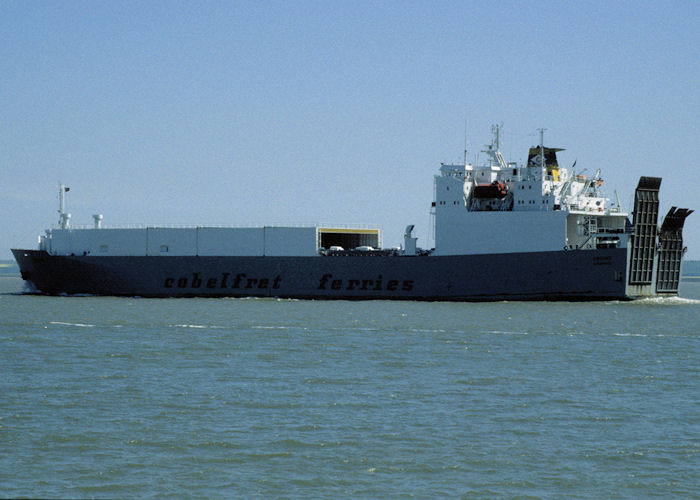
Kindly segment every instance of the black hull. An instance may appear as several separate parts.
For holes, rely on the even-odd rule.
[[[32,283],[38,292],[48,294],[82,294],[154,297],[265,297],[319,299],[361,299],[464,301],[526,300],[603,300],[632,298],[625,296],[626,248],[585,251],[569,251],[449,256],[355,256],[297,257],[101,256],[55,256],[39,250],[12,250],[24,279]]]

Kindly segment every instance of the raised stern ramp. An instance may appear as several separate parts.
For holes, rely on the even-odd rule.
[[[633,223],[634,232],[631,243],[630,252],[629,285],[651,285],[653,276],[655,251],[658,227],[659,191],[662,178],[654,177],[641,177],[635,192]]]
[[[682,257],[684,252],[682,232],[685,220],[694,210],[672,207],[664,219],[659,234],[659,250],[656,289],[656,293],[678,293],[681,271]]]

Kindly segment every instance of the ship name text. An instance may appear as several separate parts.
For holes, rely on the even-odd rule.
[[[332,274],[325,274],[321,277],[317,290],[371,290],[378,291],[382,290],[393,291],[409,291],[413,290],[414,284],[414,280],[398,280],[394,279],[384,280],[382,275],[378,275],[376,279],[346,279],[334,278]]]
[[[282,277],[278,275],[272,278],[249,277],[244,273],[239,273],[234,276],[230,273],[223,273],[219,276],[205,278],[200,276],[200,273],[192,273],[191,277],[185,276],[177,278],[171,277],[165,278],[163,285],[166,288],[197,288],[222,289],[231,288],[235,289],[239,288],[248,289],[280,289]]]

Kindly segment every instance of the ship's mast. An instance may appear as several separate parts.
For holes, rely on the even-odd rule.
[[[493,144],[496,151],[500,150],[500,126],[497,124],[493,125],[492,126],[492,132],[494,135]]]
[[[548,129],[545,128],[542,128],[538,129],[540,133],[540,142],[539,146],[540,150],[540,165],[541,167],[545,167],[545,163],[544,148],[543,143],[544,145],[544,131]]]
[[[463,158],[464,164],[465,169],[467,165],[467,124],[465,119],[464,134],[464,160]]]
[[[69,229],[71,214],[65,212],[65,194],[70,188],[64,186],[63,184],[59,183],[59,211],[58,209],[59,217],[59,228],[64,229]]]
[[[494,124],[496,125],[492,125],[492,131],[493,135],[492,144],[488,146],[486,152],[492,159],[492,161],[503,169],[507,169],[507,165],[500,151],[500,138],[502,125]]]

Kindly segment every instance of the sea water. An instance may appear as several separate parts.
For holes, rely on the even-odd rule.
[[[683,282],[682,298],[593,303],[467,303],[245,299],[159,299],[22,295],[20,278],[0,278],[0,497],[378,497],[698,497],[700,482],[700,282]]]

